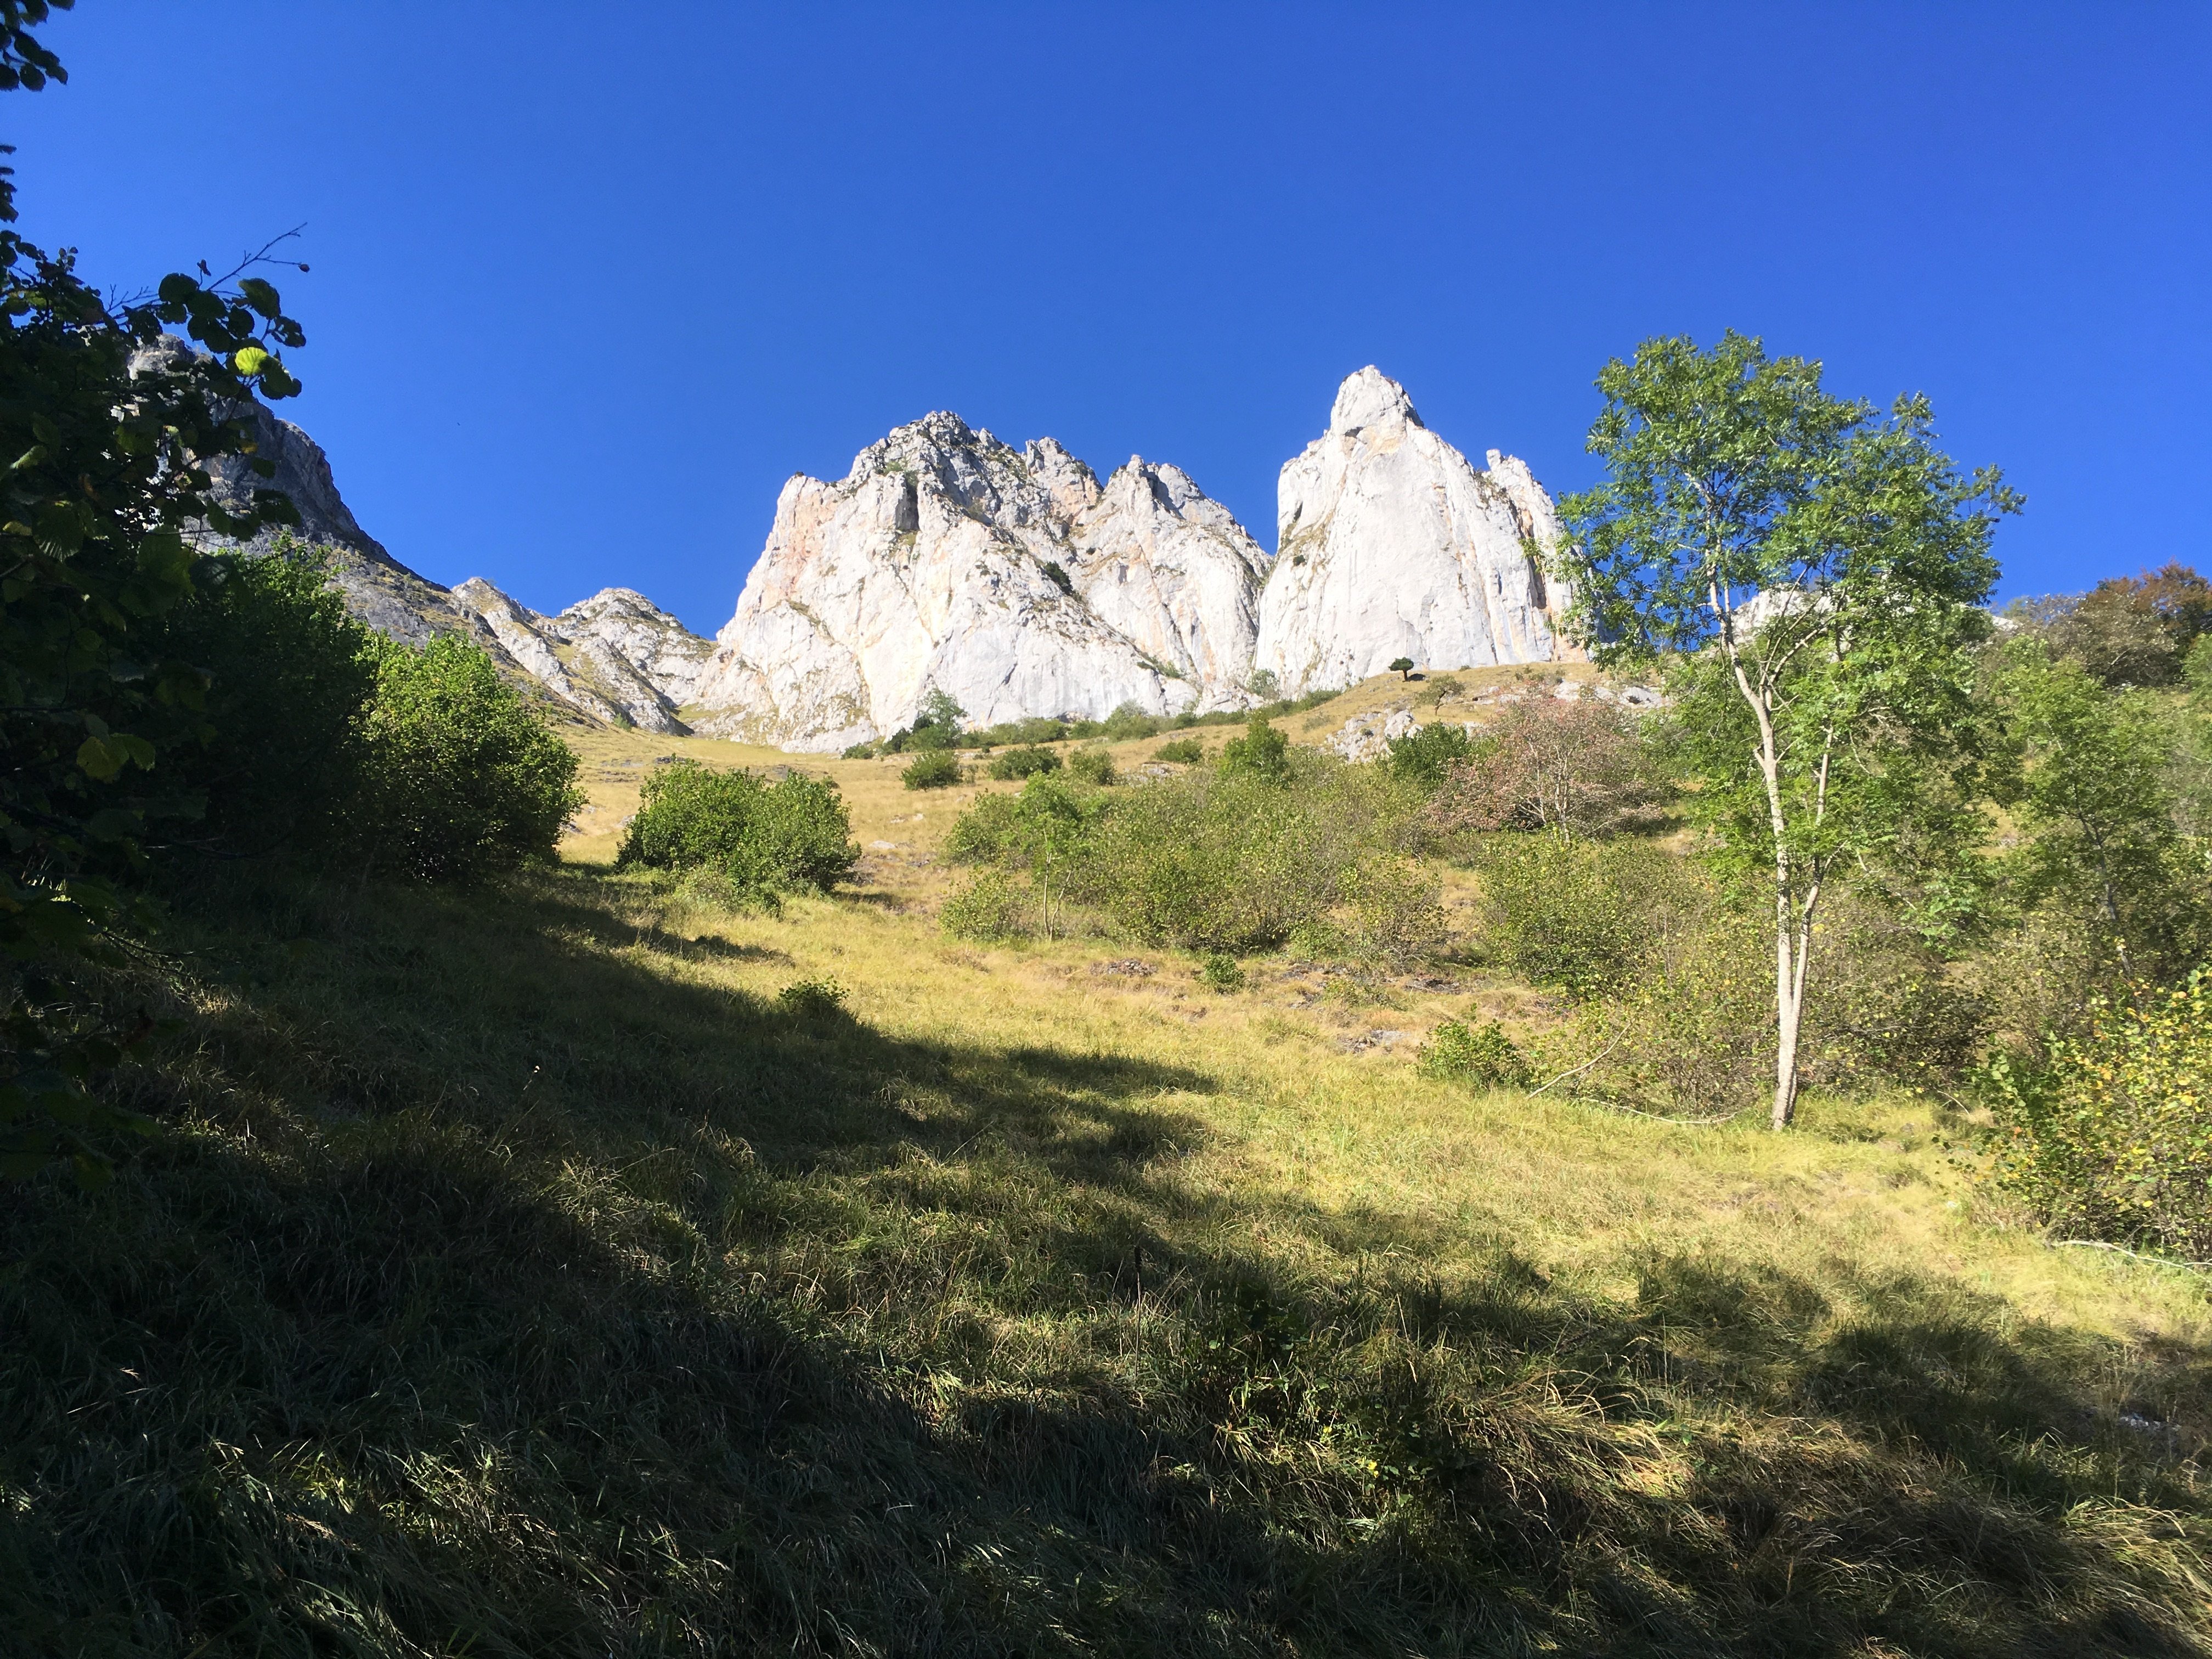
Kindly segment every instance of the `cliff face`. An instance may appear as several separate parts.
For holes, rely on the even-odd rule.
[[[842,481],[794,476],[781,492],[773,527],[696,693],[702,731],[797,749],[830,751],[910,725],[926,692],[944,690],[978,724],[1063,712],[1099,718],[1126,702],[1157,714],[1241,702],[1265,555],[1231,517],[1176,470],[1133,459],[1101,486],[1091,470],[1049,438],[1016,450],[942,411],[896,430],[860,453]]]
[[[1285,694],[1352,684],[1407,657],[1419,666],[1443,669],[1558,659],[1564,649],[1555,628],[1560,601],[1524,544],[1552,545],[1561,533],[1551,499],[1522,461],[1489,451],[1490,470],[1478,472],[1458,450],[1425,428],[1401,386],[1370,367],[1347,378],[1337,392],[1327,432],[1283,467],[1279,482],[1279,545],[1273,570],[1261,599],[1255,667],[1273,672]]]
[[[511,659],[550,692],[580,711],[599,720],[675,735],[690,731],[677,712],[690,699],[713,647],[643,597],[629,589],[610,588],[552,617],[524,607],[481,578],[471,578],[453,589],[453,597],[472,611]]]
[[[292,500],[301,522],[289,529],[265,529],[242,544],[205,535],[205,542],[268,555],[286,535],[321,550],[330,562],[331,580],[356,618],[386,636],[418,646],[437,634],[460,634],[477,640],[511,678],[532,684],[576,714],[672,733],[686,730],[675,714],[690,697],[712,646],[631,589],[610,588],[551,617],[530,611],[479,578],[448,591],[404,566],[363,530],[338,491],[327,456],[307,433],[255,401],[241,412],[252,428],[256,457],[274,463],[271,477],[256,476],[245,456],[220,456],[206,461],[216,501],[234,513],[250,507],[256,488],[277,489]],[[165,335],[133,356],[134,374],[196,348]]]
[[[410,571],[363,530],[337,491],[326,456],[307,434],[256,403],[246,413],[274,477],[254,477],[243,458],[217,458],[209,468],[225,505],[243,508],[257,485],[282,489],[300,509],[299,538],[329,550],[333,581],[366,624],[410,644],[452,631],[478,639],[503,667],[579,716],[674,733],[690,730],[802,750],[830,751],[911,725],[927,693],[948,692],[978,726],[1036,715],[1103,716],[1125,702],[1157,714],[1246,706],[1255,671],[1268,670],[1284,695],[1353,684],[1403,657],[1435,670],[1575,657],[1555,630],[1562,599],[1529,554],[1560,535],[1553,501],[1522,461],[1491,450],[1483,471],[1424,426],[1401,386],[1370,367],[1342,383],[1325,434],[1281,470],[1275,559],[1180,469],[1133,457],[1103,481],[1050,437],[1017,450],[943,411],[899,428],[861,453],[841,481],[793,476],[781,492],[771,532],[726,627],[709,643],[633,590],[611,587],[554,616],[529,610],[479,578],[449,591]],[[165,336],[141,360],[192,349]],[[246,550],[267,552],[279,532],[263,532]]]

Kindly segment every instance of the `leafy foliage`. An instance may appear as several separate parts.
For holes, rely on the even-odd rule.
[[[551,730],[542,710],[503,681],[483,648],[457,636],[438,636],[418,650],[379,640],[374,653],[377,689],[366,725],[368,773],[363,810],[373,816],[372,855],[383,867],[420,878],[471,882],[513,869],[528,860],[550,860],[563,824],[585,800],[576,784],[578,757]]]
[[[1242,990],[1247,983],[1247,976],[1235,957],[1223,951],[1206,953],[1200,960],[1199,980],[1209,989],[1226,993]]]
[[[326,849],[343,844],[373,852],[382,826],[375,800],[364,794],[370,763],[368,716],[379,687],[378,645],[329,584],[327,556],[280,535],[276,553],[262,557],[228,552],[203,559],[191,600],[166,613],[149,635],[161,657],[192,663],[206,678],[198,741],[171,747],[170,767],[205,801],[205,817],[193,838],[228,854]],[[416,781],[428,790],[459,786],[463,780],[431,775]]]
[[[1528,1061],[1496,1020],[1472,1026],[1462,1021],[1448,1020],[1438,1024],[1422,1044],[1417,1057],[1418,1069],[1425,1076],[1465,1084],[1478,1090],[1526,1087],[1534,1079]]]
[[[1827,885],[1868,855],[1912,836],[1937,854],[1955,852],[1979,830],[1970,813],[1918,814],[1921,804],[1969,795],[1972,648],[1988,631],[1978,606],[1996,573],[1988,546],[1996,517],[2021,505],[1993,469],[1963,478],[1936,447],[1927,400],[1900,396],[1885,421],[1869,404],[1826,394],[1817,362],[1767,356],[1759,341],[1730,332],[1709,353],[1686,338],[1652,340],[1599,375],[1607,402],[1587,444],[1608,466],[1607,481],[1565,502],[1582,634],[1605,663],[1674,653],[1681,757],[1700,786],[1687,797],[1728,877],[1756,883],[1773,908],[1777,938],[1775,1127],[1790,1121],[1798,1084],[1798,1047],[1820,903]]]
[[[2006,617],[2043,638],[2055,655],[2073,659],[2101,684],[2113,687],[2156,687],[2172,684],[2181,678],[2188,653],[2212,625],[2212,584],[2189,566],[2171,561],[2158,572],[2101,580],[2086,593],[2018,601],[2006,608]]]
[[[1255,714],[1250,717],[1244,737],[1230,740],[1224,746],[1220,765],[1224,776],[1245,776],[1277,783],[1286,781],[1291,775],[1288,737],[1274,729],[1262,715]]]
[[[2212,980],[2200,970],[2166,990],[2142,987],[2096,1005],[2087,1030],[2079,1036],[2053,1041],[2039,1068],[1998,1056],[1989,1074],[1998,1126],[1994,1178],[2057,1231],[2069,1237],[2145,1245],[2200,1261],[2212,1258]]]
[[[1599,835],[1620,830],[1663,793],[1657,768],[1639,732],[1626,714],[1595,699],[1569,702],[1546,698],[1507,705],[1497,720],[1466,753],[1449,762],[1431,810],[1431,821],[1443,832],[1512,830],[1547,832],[1562,836]]]
[[[902,785],[908,790],[939,788],[957,785],[963,778],[963,770],[956,754],[948,750],[928,750],[919,754],[901,770]]]
[[[1639,842],[1563,842],[1551,837],[1503,837],[1485,850],[1478,866],[1481,883],[1485,950],[1498,961],[1534,983],[1558,987],[1581,999],[1595,998],[1621,990],[1644,969],[1657,945],[1666,899],[1680,881],[1667,855]]]
[[[0,1108],[0,1124],[21,1157],[41,1144],[94,1170],[98,1159],[54,1111],[82,1126],[111,1121],[81,1089],[107,1064],[114,1034],[70,986],[82,965],[112,951],[142,925],[143,842],[151,826],[190,821],[203,803],[156,763],[201,734],[204,677],[191,663],[157,655],[149,626],[193,594],[195,558],[187,536],[202,526],[236,537],[297,516],[279,495],[257,490],[249,512],[232,514],[216,498],[207,462],[246,451],[251,434],[240,415],[253,392],[279,399],[299,390],[281,355],[305,340],[270,283],[240,270],[205,282],[176,272],[162,279],[154,298],[115,307],[76,275],[71,253],[48,254],[7,228],[0,234],[0,1012],[13,1054],[38,1057],[33,1069],[52,1081]],[[33,90],[67,78],[60,63],[28,30],[51,15],[45,0],[11,0],[0,9],[0,88]],[[180,325],[206,352],[143,353],[167,325]],[[15,220],[13,183],[0,169],[0,223]]]
[[[1036,911],[1035,896],[996,869],[987,868],[978,872],[947,899],[940,915],[940,926],[953,937],[993,943],[1026,936],[1030,930],[1028,920]]]
[[[777,994],[778,1004],[784,1011],[803,1019],[823,1019],[843,1013],[848,994],[842,985],[832,976],[808,977],[784,986]]]
[[[1196,738],[1181,738],[1164,744],[1154,752],[1154,759],[1169,763],[1192,765],[1201,763],[1204,758],[1204,749]]]
[[[849,877],[860,855],[850,836],[849,814],[834,783],[793,770],[771,784],[747,771],[714,772],[692,762],[680,761],[661,766],[646,781],[640,805],[617,856],[620,865],[681,870],[703,866],[719,868],[745,889],[773,893],[797,887],[826,890]]]
[[[1116,774],[1110,752],[1103,747],[1087,745],[1078,749],[1068,757],[1067,768],[1072,776],[1093,787],[1106,787],[1115,783]]]
[[[1449,721],[1435,720],[1401,737],[1389,740],[1382,763],[1394,775],[1416,784],[1431,793],[1442,787],[1452,766],[1474,754],[1476,745],[1463,726]]]
[[[2005,715],[2009,749],[1998,788],[2032,833],[2008,861],[2017,902],[2025,908],[2055,903],[2090,931],[2100,956],[2126,978],[2171,976],[2181,971],[2211,943],[2202,859],[2186,847],[2178,831],[2167,778],[2173,736],[2144,693],[2108,690],[2077,659],[2053,659],[2041,641],[2011,641],[1998,655],[1992,690]]]
[[[989,769],[990,777],[1001,781],[1013,781],[1057,771],[1062,766],[1061,757],[1055,750],[1034,745],[1004,750],[993,757]]]

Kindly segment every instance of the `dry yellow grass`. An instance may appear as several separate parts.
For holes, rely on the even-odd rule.
[[[1747,1122],[1716,1128],[1662,1123],[1581,1103],[1504,1094],[1477,1100],[1414,1073],[1418,1041],[1480,995],[1489,1008],[1542,1006],[1541,999],[1476,974],[1436,990],[1415,976],[1381,988],[1387,1005],[1322,1001],[1321,977],[1261,962],[1246,992],[1224,996],[1202,988],[1188,958],[1091,938],[998,948],[950,941],[934,915],[952,879],[936,851],[961,809],[995,782],[909,792],[898,781],[904,757],[853,761],[601,729],[578,744],[593,806],[562,854],[581,865],[608,861],[653,757],[678,753],[718,766],[799,766],[834,778],[847,799],[864,859],[861,898],[798,901],[781,919],[714,916],[697,925],[734,946],[782,953],[773,969],[734,957],[685,969],[760,994],[799,973],[832,974],[850,988],[857,1016],[899,1036],[1007,1048],[1044,1038],[1077,1051],[1203,1067],[1229,1085],[1204,1100],[1175,1103],[1202,1116],[1212,1139],[1186,1175],[1227,1194],[1267,1188],[1334,1218],[1370,1212],[1418,1218],[1448,1260],[1449,1240],[1513,1239],[1559,1268],[1589,1273],[1632,1295],[1634,1264],[1653,1252],[1699,1252],[1783,1264],[1815,1277],[1841,1260],[1869,1284],[1893,1273],[1941,1274],[2033,1318],[2097,1332],[2124,1343],[2212,1344],[2212,1307],[2188,1277],[2091,1252],[2056,1250],[1990,1206],[1960,1139],[1967,1127],[1930,1103],[1902,1096],[1871,1103],[1813,1100],[1800,1133],[1777,1137]],[[1285,725],[1327,731],[1423,691],[1386,675]],[[1463,671],[1448,715],[1473,696],[1597,677],[1581,666]],[[1110,745],[1118,769],[1136,771],[1170,735]],[[1133,959],[1149,974],[1109,971]]]
[[[642,1659],[709,1654],[1410,1655],[2184,1654],[2212,1644],[2205,1445],[2212,1323],[2199,1282],[2106,1253],[2056,1251],[1984,1206],[1952,1117],[1919,1100],[1811,1101],[1797,1131],[1673,1125],[1546,1097],[1468,1094],[1414,1070],[1417,1039],[1474,997],[1535,1016],[1535,993],[1459,969],[1360,985],[1273,960],[1233,994],[1203,989],[1188,959],[1095,936],[981,948],[942,933],[940,841],[974,788],[907,792],[892,762],[843,762],[601,730],[578,734],[592,802],[559,869],[471,894],[223,867],[179,899],[167,967],[144,988],[174,1018],[131,1085],[158,1127],[103,1192],[47,1181],[0,1206],[0,1644],[35,1655],[314,1653]],[[804,765],[838,779],[868,858],[855,889],[734,914],[696,884],[607,866],[653,759],[675,752],[714,765]],[[1404,694],[1370,685],[1324,727]],[[1164,739],[1115,746],[1130,771]]]

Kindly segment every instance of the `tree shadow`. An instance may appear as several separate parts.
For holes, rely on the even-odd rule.
[[[589,889],[555,880],[476,899],[403,892],[344,914],[300,902],[296,939],[247,942],[290,965],[205,988],[141,1097],[173,1126],[105,1193],[46,1186],[0,1197],[3,1421],[0,1611],[38,1651],[708,1652],[1134,1653],[2179,1653],[2197,1650],[2166,1570],[2203,1527],[2186,1447],[2143,1443],[2093,1391],[2087,1339],[2010,1325],[1997,1304],[1909,1275],[1845,1288],[1871,1314],[1839,1321],[1828,1289],[1769,1267],[1655,1255],[1628,1310],[1554,1283],[1503,1238],[1449,1282],[1424,1269],[1448,1242],[1429,1222],[1185,1182],[1206,1126],[1165,1098],[1212,1091],[1204,1072],[1122,1056],[917,1041],[652,971]],[[2193,1436],[2207,1356],[2168,1355],[2155,1405]],[[2083,1504],[2122,1499],[2179,1529],[2081,1522]],[[1325,1255],[1267,1248],[1293,1233]]]

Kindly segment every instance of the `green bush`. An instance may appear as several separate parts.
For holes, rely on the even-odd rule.
[[[1772,1089],[1774,1056],[1772,939],[1759,916],[1729,909],[1703,889],[1677,900],[1662,890],[1654,894],[1656,944],[1638,978],[1609,1000],[1583,1005],[1566,1030],[1546,1040],[1546,1068],[1568,1073],[1561,1092],[1591,1096],[1664,1115],[1719,1119],[1761,1105]]]
[[[1359,860],[1346,872],[1341,886],[1343,902],[1351,913],[1350,945],[1360,960],[1402,969],[1439,952],[1446,942],[1447,931],[1439,883],[1433,874],[1412,860],[1376,854]]]
[[[1828,904],[1818,941],[1825,959],[1808,994],[1801,1063],[1807,1081],[1837,1088],[1885,1081],[1914,1089],[1948,1091],[1963,1079],[1981,1054],[1993,1023],[1993,1001],[1928,945],[1920,935],[1885,910],[1846,893]],[[1764,970],[1771,975],[1771,939],[1764,939]]]
[[[1271,726],[1264,716],[1255,714],[1249,718],[1244,737],[1231,740],[1224,747],[1220,769],[1225,776],[1251,776],[1272,782],[1287,781],[1291,775],[1288,738]]]
[[[2128,996],[2097,1002],[2087,1030],[2077,1038],[2053,1040],[2040,1066],[2023,1066],[2001,1055],[1988,1072],[1997,1134],[1992,1178],[2057,1232],[2073,1237],[2154,1248],[2196,1261],[2212,1257],[2212,981],[2200,969],[2179,986],[2164,989],[2138,988]]]
[[[957,938],[991,942],[1025,938],[1030,931],[1029,921],[1035,908],[1033,896],[995,869],[982,870],[947,900],[940,916],[940,924],[946,933]]]
[[[1154,759],[1159,762],[1179,764],[1199,764],[1204,760],[1203,745],[1195,738],[1180,738],[1164,744],[1154,753]]]
[[[956,754],[949,750],[932,750],[919,753],[901,772],[902,781],[908,790],[947,787],[960,783],[965,775]]]
[[[1601,996],[1622,988],[1650,962],[1659,939],[1660,903],[1682,878],[1667,856],[1641,843],[1571,842],[1545,835],[1502,837],[1487,847],[1480,863],[1486,948],[1495,959],[1534,983],[1558,987],[1581,999]]]
[[[440,636],[418,650],[381,640],[373,641],[375,694],[365,722],[364,787],[357,800],[355,833],[373,866],[430,879],[477,881],[532,860],[550,860],[563,824],[586,799],[575,785],[578,758],[551,729],[542,709],[502,680],[483,649],[456,636]]]
[[[800,1018],[817,1018],[841,1014],[848,994],[842,986],[832,977],[808,977],[786,986],[778,993],[778,1002],[785,1011]]]
[[[1109,786],[1115,781],[1116,773],[1110,753],[1104,747],[1085,747],[1074,751],[1066,763],[1071,776],[1097,787]]]
[[[989,769],[990,777],[1001,781],[1015,781],[1059,770],[1062,763],[1060,754],[1051,750],[1032,744],[1005,750],[994,757]]]
[[[1460,1021],[1444,1021],[1434,1030],[1418,1052],[1417,1066],[1423,1075],[1462,1083],[1483,1090],[1502,1087],[1525,1088],[1534,1080],[1528,1064],[1496,1020],[1474,1027]]]
[[[618,864],[672,869],[715,866],[744,887],[772,892],[798,886],[826,890],[850,876],[860,853],[850,839],[849,815],[834,783],[793,771],[772,784],[744,771],[715,772],[684,760],[663,765],[646,780],[641,804],[617,854]]]
[[[1246,975],[1235,957],[1224,952],[1217,951],[1206,954],[1200,960],[1198,971],[1199,979],[1207,988],[1220,992],[1232,992],[1243,989],[1247,982]]]
[[[1401,737],[1389,740],[1382,764],[1395,776],[1431,793],[1442,787],[1452,763],[1466,760],[1475,752],[1475,744],[1461,725],[1437,720]]]
[[[379,684],[374,644],[328,582],[328,556],[280,537],[277,553],[264,556],[221,553],[201,561],[193,599],[169,612],[155,630],[150,654],[188,661],[207,676],[199,742],[177,744],[164,756],[164,772],[204,799],[204,824],[182,839],[210,842],[228,854],[326,848],[351,831],[373,839],[380,830],[373,804],[363,799],[368,755],[364,720]]]
[[[1113,710],[1103,723],[1103,734],[1115,741],[1145,738],[1156,735],[1162,727],[1162,720],[1146,713],[1133,702],[1124,702]]]
[[[1355,830],[1328,810],[1337,804],[1323,787],[1309,796],[1280,788],[1263,777],[1197,772],[1123,793],[1100,821],[1087,860],[1073,873],[1079,895],[1103,908],[1122,929],[1143,942],[1242,953],[1278,945],[1298,923],[1324,915],[1338,898],[1343,874],[1358,848]]]
[[[1010,868],[1041,867],[1049,860],[1059,881],[1066,871],[1088,856],[1091,832],[1102,812],[1103,799],[1058,777],[1039,774],[1030,778],[1018,794],[994,793],[980,796],[955,822],[945,842],[946,854],[957,863],[995,865]]]

